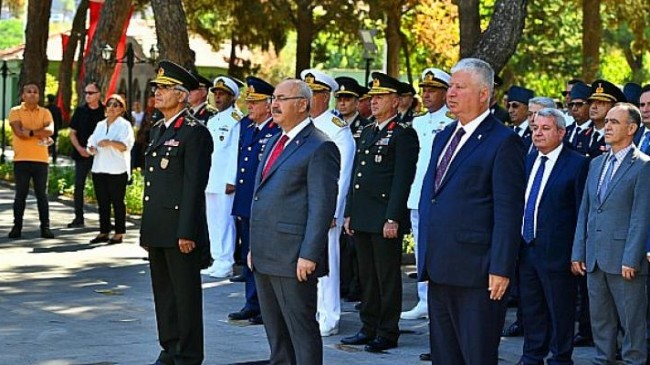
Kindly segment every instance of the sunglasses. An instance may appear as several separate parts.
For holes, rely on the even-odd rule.
[[[120,108],[123,106],[118,102],[109,102],[105,105],[108,107]]]
[[[97,94],[100,92],[96,91],[85,91],[83,92],[87,95],[92,95]]]
[[[570,92],[565,90],[566,91],[562,91],[561,94],[561,95],[566,97],[567,96],[568,96]]]
[[[567,104],[569,108],[578,108],[582,107],[588,103],[582,102],[570,102]]]

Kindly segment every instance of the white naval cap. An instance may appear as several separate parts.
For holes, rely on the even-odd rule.
[[[339,87],[339,86],[335,79],[321,71],[314,69],[306,69],[301,72],[300,76],[302,80],[306,82],[313,91],[329,91],[327,92],[336,91]]]
[[[239,98],[240,92],[238,84],[232,79],[226,76],[219,76],[214,79],[213,86],[210,90],[213,92],[217,89],[224,90],[234,95],[235,99]]]
[[[419,83],[420,87],[426,86],[431,87],[445,88],[446,90],[449,86],[450,78],[449,74],[439,69],[435,68],[426,68],[422,73],[421,79]]]

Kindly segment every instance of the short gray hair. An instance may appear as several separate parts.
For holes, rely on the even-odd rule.
[[[634,105],[630,103],[624,102],[619,102],[614,105],[614,107],[619,107],[628,112],[628,122],[631,123],[636,124],[638,128],[641,124],[642,120],[642,116],[640,111],[639,108]]]
[[[557,107],[555,102],[552,98],[541,96],[538,97],[534,97],[529,100],[528,104],[529,106],[532,104],[538,105],[543,107],[544,108],[553,108]]]
[[[295,86],[297,90],[298,96],[304,97],[307,101],[307,111],[309,111],[311,107],[311,101],[313,96],[313,92],[307,83],[302,80],[298,79],[287,79],[285,81],[290,83]]]
[[[566,122],[563,113],[557,109],[553,107],[546,107],[536,112],[536,117],[549,117],[553,119],[557,128],[562,129],[566,129]]]
[[[473,73],[478,76],[478,80],[480,85],[488,88],[489,92],[488,99],[492,97],[494,85],[494,71],[490,64],[480,59],[476,58],[464,58],[451,68],[451,72],[452,74],[459,71],[468,71]]]

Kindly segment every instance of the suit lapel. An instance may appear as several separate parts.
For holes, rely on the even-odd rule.
[[[184,118],[187,112],[184,110],[171,122],[162,135],[160,133],[160,127],[157,128],[156,138],[153,141],[153,143],[150,149],[152,150],[157,148],[159,146],[164,142],[170,139],[176,135],[176,130],[175,125],[179,118]]]
[[[261,172],[264,168],[258,169],[258,177],[260,180],[260,188],[286,160],[296,151],[302,146],[314,129],[314,125],[311,121],[303,130],[299,132],[297,136],[287,143],[280,155],[271,166],[264,179],[261,178]],[[275,142],[279,139],[280,133],[273,138],[273,147],[266,149],[264,157],[262,160],[265,165],[271,150],[275,149]]]
[[[626,173],[632,166],[636,160],[638,156],[637,149],[632,146],[632,150],[628,152],[613,176],[607,187],[607,190],[604,197],[602,202],[600,202],[601,205],[606,201],[617,184]]]
[[[562,150],[559,155],[554,165],[542,192],[540,199],[540,206],[543,201],[547,195],[546,193],[549,189],[547,188],[553,185],[559,176],[561,176],[563,170],[566,166],[568,162],[566,155],[569,152],[566,146],[563,146]]]
[[[474,132],[456,154],[456,155],[451,162],[438,190],[440,192],[462,163],[483,141],[487,139],[492,126],[493,120],[490,119],[491,115],[488,115],[480,124]]]

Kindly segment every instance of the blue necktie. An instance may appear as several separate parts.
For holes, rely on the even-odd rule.
[[[616,159],[615,155],[611,155],[607,169],[603,180],[601,184],[598,196],[601,203],[604,200],[607,190],[609,184],[612,178],[614,167],[616,160]]]
[[[644,134],[644,139],[640,147],[640,150],[645,153],[647,153],[647,150],[650,143],[650,131],[646,131]]]
[[[548,159],[548,156],[540,156],[540,163],[534,178],[528,198],[525,207],[523,227],[523,237],[526,243],[530,243],[535,237],[534,221],[536,205],[540,191],[545,168],[545,164]]]

